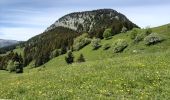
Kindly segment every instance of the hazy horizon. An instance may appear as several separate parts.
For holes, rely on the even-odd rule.
[[[12,0],[14,1],[6,0],[1,0],[0,3],[0,39],[22,40],[27,40],[32,37],[43,32],[44,30],[56,21],[56,20],[65,15],[73,12],[77,12],[93,10],[107,8],[113,9],[125,15],[126,17],[139,26],[143,28],[147,26],[154,27],[170,23],[170,18],[169,20],[170,13],[166,12],[170,10],[170,1],[166,0],[158,1],[160,0],[138,0],[140,1],[133,0],[129,0],[125,1],[121,0],[118,1],[114,0],[110,0],[106,1],[102,0],[97,1],[97,0],[90,1],[90,0],[57,0],[58,1],[52,0],[28,0],[30,1],[22,0]]]

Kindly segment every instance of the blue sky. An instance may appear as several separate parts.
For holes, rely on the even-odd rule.
[[[141,27],[145,27],[148,26],[153,27],[165,24],[170,23],[170,0],[0,0],[0,39],[26,40],[36,35],[41,33],[49,26],[53,23],[59,18],[66,14],[73,12],[90,10],[106,8],[111,8],[126,15],[129,19]]]

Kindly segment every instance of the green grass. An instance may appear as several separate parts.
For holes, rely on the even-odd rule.
[[[25,68],[24,73],[22,74],[9,73],[5,71],[0,71],[0,98],[9,99],[45,100],[43,99],[66,100],[88,100],[86,99],[95,100],[100,100],[107,99],[112,100],[117,99],[130,100],[128,99],[141,100],[156,100],[154,99],[166,100],[170,99],[170,59],[170,31],[166,30],[167,26],[163,26],[152,29],[160,34],[165,35],[166,40],[156,45],[150,47],[146,46],[141,42],[138,44],[132,44],[129,35],[130,32],[126,34],[124,33],[116,35],[112,39],[108,40],[101,40],[102,45],[106,43],[112,44],[116,40],[122,38],[128,40],[129,47],[122,53],[117,54],[113,54],[112,48],[105,51],[101,48],[97,50],[93,51],[90,45],[89,45],[77,52],[74,52],[76,59],[81,52],[86,59],[86,63],[75,63],[71,65],[67,65],[64,59],[65,55],[60,56],[53,59],[44,65],[45,67],[34,68],[34,69]],[[137,50],[137,53],[133,53],[132,50]]]

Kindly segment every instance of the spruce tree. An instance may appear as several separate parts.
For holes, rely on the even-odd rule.
[[[83,54],[80,54],[80,55],[77,60],[77,62],[81,63],[79,62],[85,62],[85,60]]]
[[[66,55],[65,60],[67,63],[68,64],[70,64],[74,62],[74,57],[71,50],[70,49],[67,53],[67,57]]]

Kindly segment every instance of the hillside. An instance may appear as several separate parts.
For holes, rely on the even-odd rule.
[[[127,30],[131,30],[132,28],[139,27],[133,23],[126,18],[125,15],[121,14],[114,10],[110,9],[100,9],[98,10],[89,11],[81,12],[77,12],[69,14],[64,16],[58,20],[48,28],[43,33],[32,38],[27,41],[25,45],[24,55],[24,65],[27,66],[30,62],[35,61],[34,65],[37,67],[47,62],[51,59],[50,56],[51,55],[53,51],[57,50],[61,51],[61,54],[65,54],[68,50],[72,49],[73,41],[76,37],[84,33],[88,33],[91,38],[94,37],[101,38],[102,40],[103,36],[103,32],[108,28],[112,28],[112,35],[118,34],[123,30],[121,29]]]
[[[101,46],[98,50],[92,50],[91,43],[78,51],[74,51],[73,55],[77,58],[81,52],[84,56],[86,62],[82,63],[74,63],[70,65],[66,64],[64,59],[66,55],[62,55],[52,59],[41,67],[37,68],[29,69],[32,67],[31,64],[25,68],[23,74],[10,74],[4,71],[0,71],[0,78],[1,82],[0,93],[0,98],[13,99],[34,99],[38,100],[47,99],[81,99],[79,100],[96,99],[134,99],[134,100],[139,99],[144,100],[149,99],[169,99],[170,87],[169,88],[170,80],[170,60],[170,30],[169,25],[166,25],[158,27],[152,28],[152,33],[158,33],[166,39],[159,43],[153,45],[147,46],[143,40],[139,41],[140,42],[134,44],[131,38],[132,30],[125,33],[121,33],[113,36],[112,39],[106,40],[102,38],[101,43],[102,47],[106,43],[112,44],[118,39],[123,39],[127,41],[128,47],[124,49],[124,51],[120,53],[113,53],[113,49],[112,47],[107,50],[103,50]],[[143,29],[137,29],[142,33],[146,30]]]

